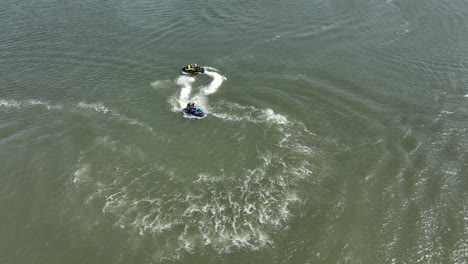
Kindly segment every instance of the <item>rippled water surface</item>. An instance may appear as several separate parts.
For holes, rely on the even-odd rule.
[[[10,1],[3,2],[0,8],[0,263],[8,263],[441,263],[468,263],[468,7],[465,1],[350,0],[236,1],[127,0],[95,1]],[[208,114],[202,120],[181,114],[182,107],[192,100]],[[194,76],[180,74],[180,67],[193,62],[205,66],[206,74]]]

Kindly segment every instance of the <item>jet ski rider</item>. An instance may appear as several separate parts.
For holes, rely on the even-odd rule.
[[[191,112],[194,112],[196,109],[195,105],[192,101],[192,103],[189,102],[187,105],[187,109]]]
[[[187,66],[187,70],[189,71],[193,71],[198,70],[199,66],[196,64],[190,64]]]

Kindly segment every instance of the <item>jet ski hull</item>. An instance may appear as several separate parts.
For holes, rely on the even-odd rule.
[[[188,70],[187,67],[185,67],[181,69],[183,73],[188,74],[204,74],[205,70],[203,67],[201,67],[198,69],[192,70]]]
[[[206,115],[201,109],[197,108],[195,110],[191,110],[187,108],[183,108],[185,109],[182,109],[182,112],[188,115],[194,116],[200,118],[202,118],[206,116]]]

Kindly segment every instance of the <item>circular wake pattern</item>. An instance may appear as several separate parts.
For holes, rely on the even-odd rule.
[[[322,144],[334,144],[333,141],[324,142],[311,132],[301,123],[293,122],[269,109],[264,110],[241,106],[236,104],[229,104],[229,108],[245,114],[238,120],[223,118],[226,122],[239,121],[252,125],[265,132],[265,137],[275,138],[274,144],[258,144],[255,161],[239,173],[239,169],[225,166],[218,170],[206,172],[197,172],[191,175],[165,161],[163,155],[152,155],[136,145],[129,145],[106,136],[97,138],[92,148],[82,152],[77,164],[70,189],[70,201],[84,205],[80,216],[91,217],[89,229],[100,228],[105,218],[110,219],[115,227],[126,231],[130,240],[150,239],[152,258],[156,260],[178,258],[183,254],[194,252],[202,252],[208,249],[223,253],[239,250],[256,250],[273,244],[272,235],[288,228],[288,222],[294,215],[294,204],[301,205],[301,193],[297,193],[299,183],[306,180],[314,182],[316,175],[324,175],[324,161],[320,159],[319,150],[308,148],[310,141],[316,141]],[[239,144],[243,145],[248,144],[245,139],[239,138]],[[202,157],[198,162],[210,162]],[[184,161],[180,161],[180,166],[184,167]],[[95,160],[98,155],[102,160]]]
[[[168,102],[172,105],[172,111],[176,112],[180,110],[185,107],[188,102],[194,102],[202,108],[206,108],[208,103],[208,96],[216,93],[223,83],[227,78],[218,73],[217,69],[210,67],[204,66],[205,70],[205,76],[209,76],[212,80],[206,85],[202,85],[196,89],[193,88],[193,84],[197,82],[195,76],[189,75],[181,75],[176,78],[175,84],[180,87],[179,95],[175,95],[169,98]],[[192,94],[193,90],[196,93]],[[191,118],[187,115],[186,117]]]

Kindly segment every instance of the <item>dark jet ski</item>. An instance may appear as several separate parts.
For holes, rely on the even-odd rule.
[[[190,64],[182,68],[182,72],[188,74],[202,74],[206,71],[205,70],[204,68],[199,66],[196,64]]]
[[[183,112],[187,114],[195,116],[201,118],[205,117],[205,114],[200,108],[196,107],[194,103],[188,103],[186,108],[182,109],[182,113]]]

